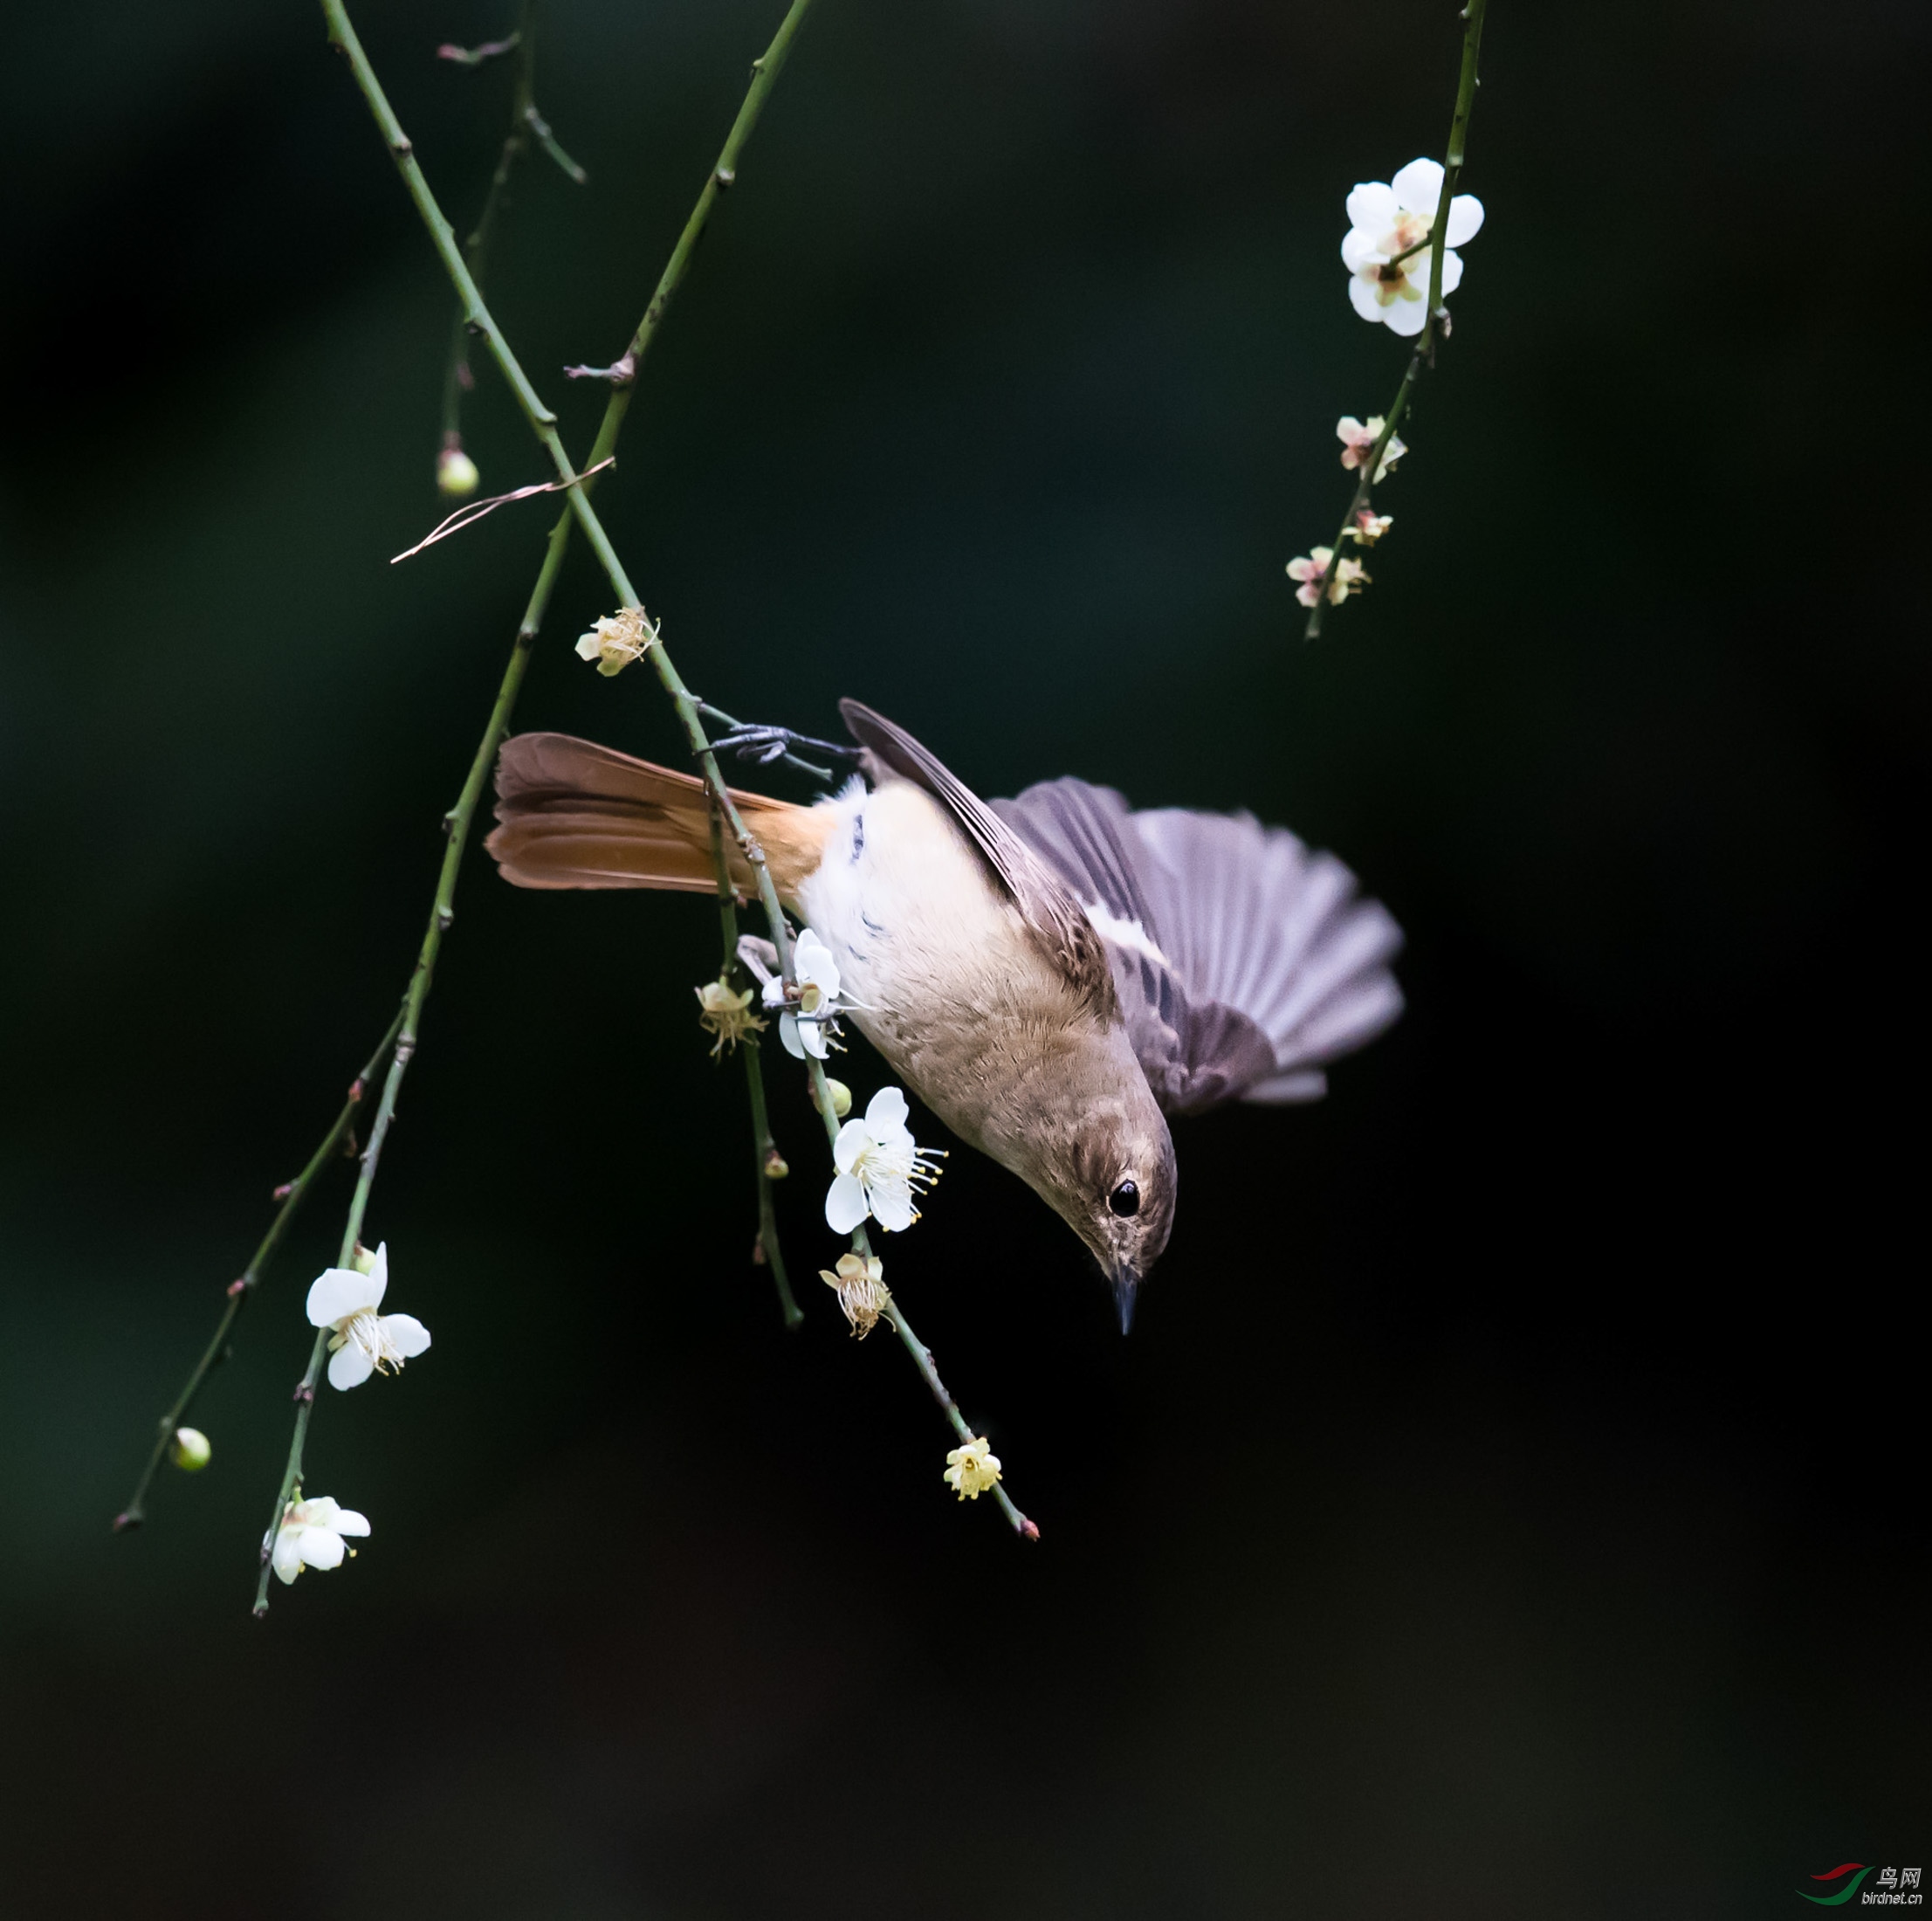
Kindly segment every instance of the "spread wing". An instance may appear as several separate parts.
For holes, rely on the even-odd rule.
[[[849,699],[839,703],[848,730],[868,753],[867,774],[875,779],[883,768],[924,788],[950,811],[987,863],[995,879],[1014,903],[1033,937],[1074,987],[1102,1015],[1112,1011],[1115,988],[1107,953],[1082,904],[1059,874],[1013,828],[907,733],[863,705]]]
[[[1232,1099],[1273,1103],[1317,1099],[1327,1089],[1324,1064],[1372,1039],[1399,1015],[1403,998],[1387,967],[1401,946],[1400,930],[1380,904],[1360,898],[1353,875],[1339,861],[1252,818],[1169,809],[1132,812],[1120,794],[1070,778],[1042,783],[989,808],[1069,885],[1104,939],[1123,1013],[1156,1097],[1169,1112],[1194,1112]]]

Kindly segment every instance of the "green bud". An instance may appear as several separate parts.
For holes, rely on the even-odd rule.
[[[170,1443],[171,1456],[175,1465],[186,1471],[196,1472],[206,1467],[211,1457],[211,1444],[204,1433],[193,1428],[181,1427],[175,1429]]]
[[[376,1256],[359,1242],[355,1244],[351,1258],[351,1266],[357,1273],[367,1275],[374,1271]]]
[[[767,1179],[775,1181],[785,1178],[790,1172],[788,1165],[774,1146],[767,1151],[764,1163],[764,1171]]]
[[[442,495],[453,499],[466,499],[476,492],[480,481],[479,472],[474,462],[458,447],[445,447],[439,454],[437,465],[437,485]]]
[[[842,1119],[849,1115],[852,1103],[851,1090],[840,1080],[828,1077],[826,1085],[831,1099],[835,1117]]]

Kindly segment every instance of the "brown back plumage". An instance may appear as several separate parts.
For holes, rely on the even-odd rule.
[[[502,744],[496,770],[498,826],[485,843],[506,880],[528,889],[637,888],[710,893],[717,886],[705,788],[700,780],[582,740],[540,732],[514,737]],[[828,820],[813,809],[732,789],[733,801],[763,848],[781,898],[790,901],[821,856]],[[743,894],[752,888],[749,864],[726,837],[732,884]]]

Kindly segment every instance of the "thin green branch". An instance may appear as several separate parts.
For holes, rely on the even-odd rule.
[[[446,844],[435,898],[394,1041],[394,1048],[349,1208],[337,1264],[348,1266],[355,1249],[405,1073],[416,1049],[423,1010],[429,995],[443,935],[453,921],[456,884],[476,812],[487,783],[561,565],[566,542],[553,532],[537,582],[525,612],[489,718],[457,802],[444,817]],[[296,1391],[297,1414],[290,1451],[265,1546],[254,1613],[265,1614],[274,1532],[302,1475],[303,1455],[327,1331],[320,1330],[313,1345],[309,1364]]]
[[[911,1356],[933,1397],[962,1443],[978,1439],[939,1376],[931,1350],[916,1336],[895,1294],[883,1312],[904,1348]],[[809,1057],[807,1063],[814,1103],[822,1115],[828,1141],[835,1144],[840,1126],[822,1061]],[[1026,1539],[1039,1540],[1040,1530],[1012,1501],[1002,1484],[995,1483],[992,1491],[1002,1511],[1015,1532]],[[853,1250],[863,1259],[870,1257],[872,1250],[863,1224],[852,1236]]]
[[[789,1285],[778,1232],[772,1189],[772,1164],[778,1153],[769,1126],[759,1044],[754,1036],[746,1033],[737,1043],[745,1062],[751,1112],[760,1220],[759,1247],[772,1274],[786,1327],[800,1326],[803,1319]],[[741,970],[738,956],[739,926],[719,812],[714,805],[710,811],[711,839],[717,878],[722,945],[721,981]]]
[[[353,1133],[353,1124],[368,1082],[399,1034],[406,1016],[399,1009],[388,1030],[350,1086],[343,1107],[299,1175],[276,1190],[278,1212],[240,1277],[227,1285],[225,1305],[210,1342],[171,1406],[159,1421],[156,1440],[129,1501],[113,1523],[117,1532],[140,1526],[145,1518],[145,1498],[174,1437],[214,1367],[227,1357],[233,1327],[293,1222],[299,1207],[322,1170]]]
[[[494,323],[347,16],[343,0],[321,0],[331,45],[345,56],[464,306],[467,326],[484,338],[532,428],[567,483],[567,511],[554,528],[545,571],[561,557],[573,520],[581,530],[622,605],[642,604],[555,430],[555,417],[545,407]],[[753,80],[718,164],[701,195],[629,349],[633,366],[640,360],[684,276],[718,192],[734,181],[737,156],[748,138],[812,0],[794,0],[771,46],[753,65]],[[762,848],[747,828],[725,781],[693,698],[660,640],[646,655],[672,703],[718,813],[751,871],[785,982],[795,986],[791,940],[785,916]],[[894,1326],[962,1441],[973,1437],[940,1381],[929,1353],[896,1310]],[[300,1388],[296,1436],[274,1519],[278,1524],[300,1474],[301,1453],[321,1346],[320,1342]],[[629,382],[614,387],[588,466],[612,452],[632,391]],[[832,1139],[837,1126],[822,1064],[813,1061],[813,1089]],[[1037,1539],[1039,1531],[996,1485],[1000,1504],[1018,1533]],[[265,1610],[269,1569],[265,1555],[257,1609]],[[521,668],[515,660],[505,688],[512,694]],[[863,1230],[854,1236],[855,1249],[867,1250]],[[452,835],[451,858],[461,851]],[[497,736],[485,736],[492,754]],[[538,595],[548,598],[541,578]]]
[[[1431,255],[1426,321],[1379,438],[1367,458],[1361,463],[1358,482],[1326,567],[1316,584],[1316,596],[1304,628],[1305,641],[1318,637],[1329,602],[1329,589],[1344,556],[1344,544],[1358,515],[1367,508],[1379,465],[1425,364],[1434,367],[1438,321],[1443,319],[1441,286],[1450,207],[1465,160],[1467,134],[1478,80],[1477,64],[1487,0],[1468,0],[1461,16],[1465,23],[1459,81],[1438,205],[1428,235],[1396,257],[1399,260],[1440,237]]]
[[[614,390],[595,443],[589,465],[613,449],[628,409],[636,375],[670,304],[687,275],[693,256],[720,196],[735,183],[739,156],[748,142],[811,4],[811,0],[794,0],[765,54],[753,63],[751,82],[726,140],[678,238],[643,316],[616,367],[626,369],[614,382]]]

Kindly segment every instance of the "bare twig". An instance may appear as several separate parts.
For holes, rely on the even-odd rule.
[[[233,1327],[292,1224],[302,1202],[319,1174],[346,1142],[353,1146],[353,1126],[368,1082],[400,1033],[405,1016],[400,1009],[384,1037],[351,1084],[342,1109],[299,1174],[274,1190],[278,1210],[241,1276],[225,1287],[226,1302],[211,1339],[173,1404],[160,1420],[153,1449],[128,1503],[113,1522],[116,1532],[138,1527],[145,1518],[145,1498],[171,1442],[213,1368],[226,1357]]]

